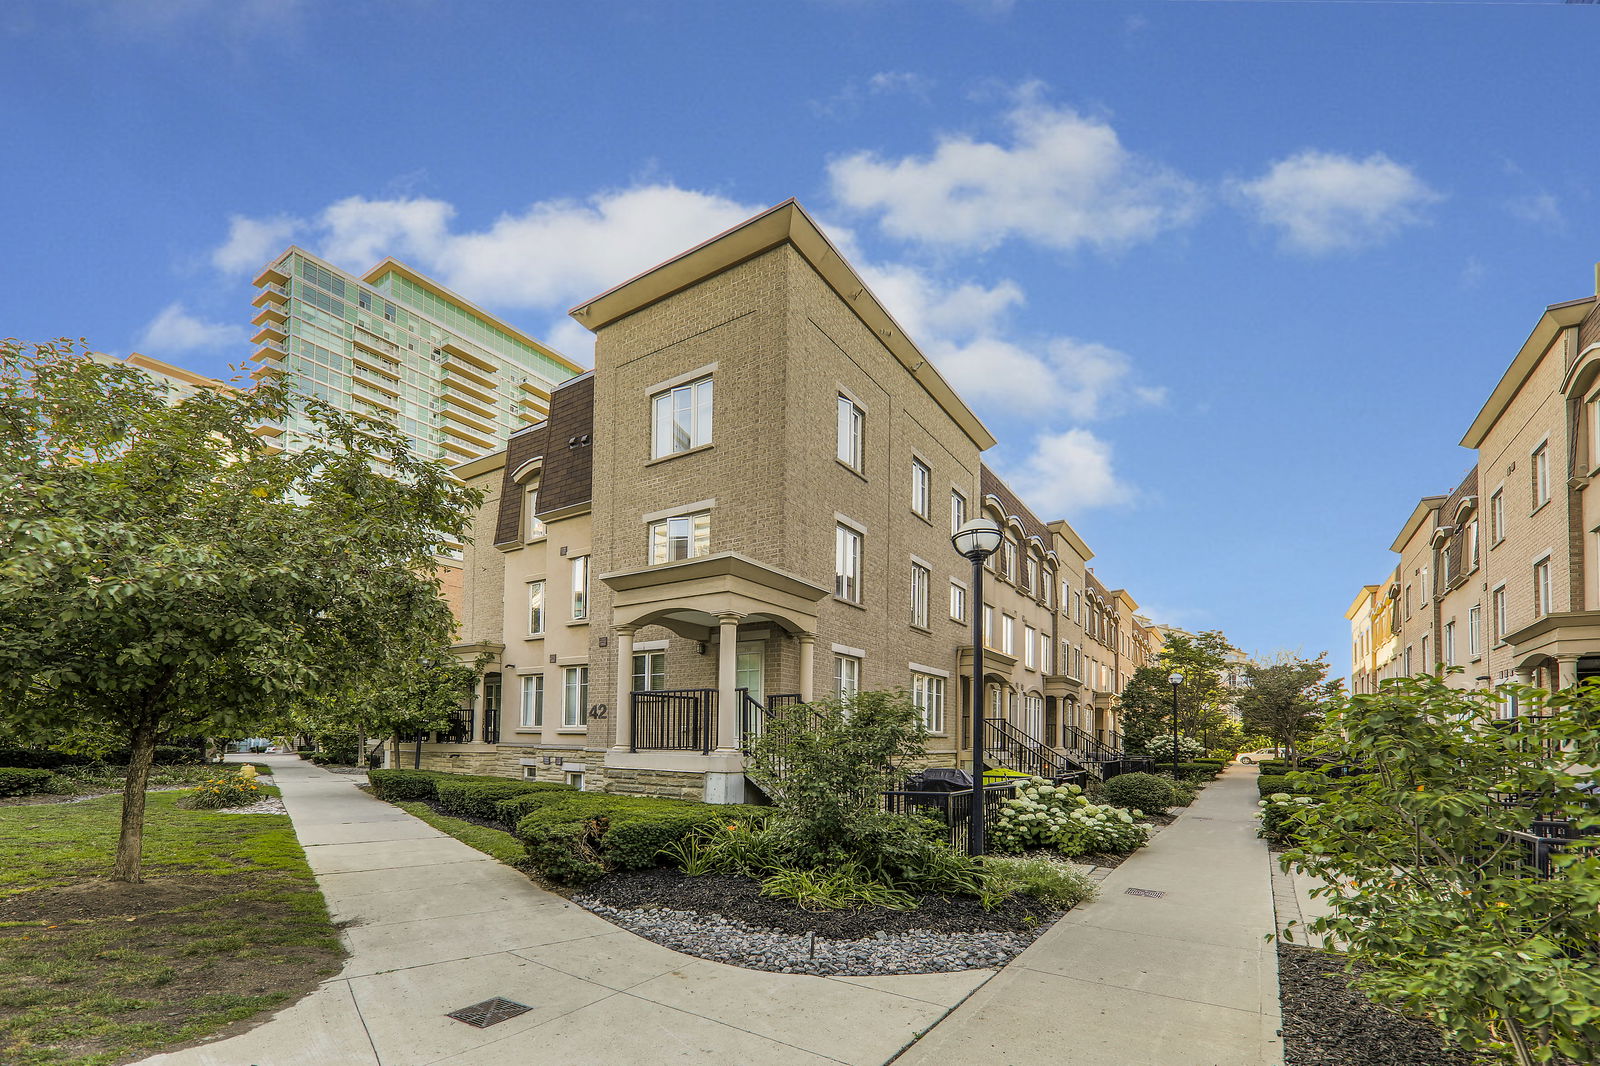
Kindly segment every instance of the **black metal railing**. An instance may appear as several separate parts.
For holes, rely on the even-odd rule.
[[[500,740],[500,716],[497,709],[491,710],[486,707],[481,732],[483,742],[487,744],[498,744]]]
[[[974,789],[947,792],[931,791],[894,790],[883,792],[884,808],[890,812],[903,815],[923,817],[943,825],[950,848],[963,853],[970,852],[971,811]],[[1014,796],[1018,782],[986,786],[983,791],[985,825],[993,825],[998,821],[1001,805]]]
[[[1106,780],[1123,773],[1152,771],[1152,761],[1146,757],[1130,756],[1118,746],[1114,746],[1103,742],[1084,730],[1069,725],[1064,728],[1063,747],[1082,756],[1101,777]],[[1112,732],[1111,736],[1120,739],[1120,735]]]
[[[637,691],[630,693],[632,704],[630,750],[649,750],[698,751],[708,755],[717,745],[718,689],[667,690]]]
[[[434,732],[434,743],[464,743],[471,739],[473,732],[473,712],[469,710],[457,710],[451,714],[445,727]]]
[[[1086,768],[1065,754],[1055,751],[1034,739],[1005,719],[984,718],[984,748],[985,762],[989,765],[1060,782],[1083,784],[1087,777]]]

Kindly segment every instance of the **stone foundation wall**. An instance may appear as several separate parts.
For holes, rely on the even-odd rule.
[[[704,799],[704,774],[678,771],[631,769],[597,766],[586,771],[586,787],[592,790],[602,790],[614,794],[649,796],[699,801]]]

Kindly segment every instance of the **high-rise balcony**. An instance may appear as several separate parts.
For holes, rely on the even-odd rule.
[[[284,285],[270,283],[261,287],[261,291],[257,295],[252,302],[254,306],[261,307],[269,303],[283,304],[289,299],[289,289]]]
[[[456,406],[479,417],[492,421],[496,415],[491,402],[460,389],[458,381],[446,380],[440,394],[441,402]],[[442,406],[437,409],[443,410]]]
[[[271,284],[286,285],[290,279],[288,273],[278,265],[274,264],[266,267],[257,275],[253,282],[253,286],[260,287]]]
[[[269,339],[260,342],[258,349],[252,356],[252,360],[279,360],[284,358],[287,354],[284,344],[276,340]]]
[[[252,320],[252,324],[260,326],[269,321],[281,323],[287,320],[287,309],[282,305],[269,303],[261,308],[257,314]]]
[[[441,351],[450,359],[470,365],[487,374],[492,375],[500,369],[497,363],[480,353],[454,340],[446,340],[439,345]]]
[[[456,406],[446,404],[440,410],[440,414],[446,419],[492,438],[496,432],[496,427],[492,419],[487,420],[472,415]]]
[[[458,380],[474,384],[481,390],[491,391],[497,386],[491,372],[484,371],[476,365],[447,352],[445,358],[444,367],[448,375],[452,375]]]
[[[282,324],[275,322],[269,322],[263,326],[252,339],[252,343],[261,344],[268,340],[283,342],[287,340],[287,334]]]
[[[442,380],[442,384],[492,407],[496,404],[493,383],[484,380],[477,376],[469,376],[458,371],[447,364],[445,369],[449,372]]]
[[[482,433],[445,420],[440,426],[445,435],[442,441],[448,448],[453,437],[465,443],[474,449],[473,454],[479,454],[493,449],[495,445],[491,435]]]

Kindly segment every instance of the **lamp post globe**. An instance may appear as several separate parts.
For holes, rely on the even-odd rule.
[[[1179,756],[1178,752],[1179,730],[1179,708],[1178,697],[1179,689],[1184,680],[1184,675],[1178,671],[1173,671],[1168,679],[1172,689],[1172,750],[1171,755],[1172,773],[1175,783],[1179,777],[1178,766]]]
[[[984,690],[983,635],[981,627],[981,611],[983,603],[983,563],[999,548],[1003,535],[998,523],[986,518],[978,518],[966,522],[952,534],[951,541],[956,551],[972,562],[972,593],[970,615],[973,655],[973,673],[969,690],[972,726],[972,777],[974,782],[969,814],[969,855],[979,856],[985,852],[983,739],[984,727]]]

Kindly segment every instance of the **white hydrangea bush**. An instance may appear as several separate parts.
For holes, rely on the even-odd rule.
[[[1019,788],[1015,797],[1003,804],[995,824],[989,829],[989,842],[995,851],[1019,852],[1032,848],[1052,848],[1067,856],[1093,852],[1121,853],[1134,850],[1148,842],[1151,825],[1137,820],[1142,812],[1091,803],[1078,785],[1054,785],[1044,779],[1033,777]]]

